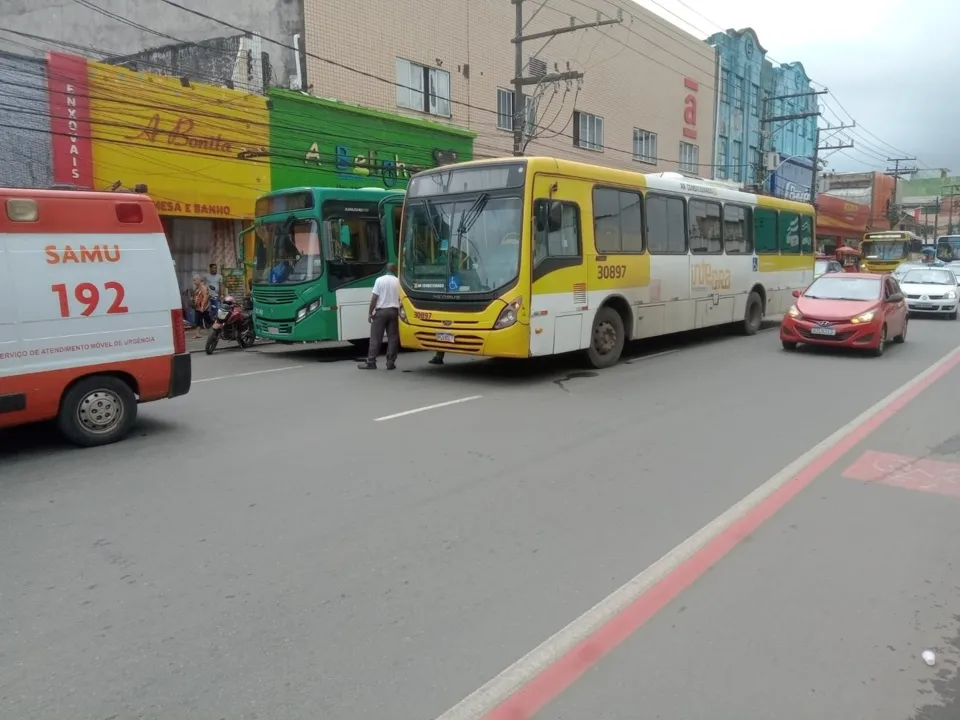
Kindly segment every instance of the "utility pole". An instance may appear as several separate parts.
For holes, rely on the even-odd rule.
[[[539,77],[523,78],[525,64],[523,58],[523,42],[545,38],[549,40],[561,34],[609,25],[622,23],[622,9],[618,13],[618,18],[602,20],[598,11],[596,21],[591,23],[578,23],[572,16],[570,26],[529,34],[523,35],[524,22],[523,13],[523,4],[525,0],[511,0],[515,7],[515,36],[511,41],[515,46],[515,69],[512,84],[514,89],[513,156],[522,156],[524,147],[524,131],[526,124],[526,108],[523,90],[525,86],[564,80],[579,80],[585,76],[582,72],[572,71],[553,73]]]
[[[811,91],[763,98],[760,122],[761,127],[760,136],[760,148],[761,160],[767,150],[765,137],[772,140],[773,132],[763,130],[765,125],[776,122],[786,122],[814,117],[821,117],[821,111],[815,111],[776,116],[767,116],[767,109],[772,101],[806,97],[813,97],[826,94],[830,91],[826,88],[821,91]],[[762,193],[769,177],[776,171],[768,171],[761,164],[758,173],[758,192]],[[813,176],[810,191],[811,203],[813,200],[815,189],[817,153],[815,149]],[[769,142],[769,147],[772,152],[773,143]],[[819,144],[819,130],[817,136],[817,144]]]
[[[815,204],[816,198],[819,167],[819,155],[820,151],[839,150],[855,147],[852,141],[846,144],[820,146],[820,141],[821,129],[818,125],[815,135],[815,144],[810,192],[809,200],[810,204]],[[832,132],[855,127],[855,121],[852,125],[830,126],[822,129],[825,131]]]
[[[893,199],[890,205],[890,211],[888,218],[891,224],[891,230],[898,223],[901,216],[898,200],[899,181],[902,176],[910,174],[917,171],[917,167],[901,168],[899,163],[915,161],[916,157],[903,157],[899,158],[887,158],[887,163],[894,163],[894,169],[888,168],[884,174],[894,177],[895,181]]]

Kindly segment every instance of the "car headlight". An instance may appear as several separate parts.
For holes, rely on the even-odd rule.
[[[851,324],[859,324],[868,323],[872,321],[875,317],[875,311],[869,311],[851,319]]]
[[[504,308],[501,312],[494,326],[494,329],[503,329],[514,325],[518,319],[518,313],[522,305],[522,297],[518,297]]]
[[[796,305],[792,305],[788,310],[788,314],[793,318],[798,319],[803,317]]]
[[[948,299],[952,300],[957,298],[957,293],[954,291],[948,291],[945,296]]]

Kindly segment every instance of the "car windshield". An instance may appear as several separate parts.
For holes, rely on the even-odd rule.
[[[408,289],[461,294],[493,291],[508,284],[518,276],[521,256],[520,240],[522,201],[520,197],[490,197],[486,192],[453,198],[433,199],[409,199],[404,212],[404,233],[401,277]]]
[[[866,241],[862,243],[861,252],[864,258],[882,260],[895,260],[900,259],[906,256],[906,244],[902,242],[876,242]]]
[[[956,285],[956,280],[954,274],[947,270],[938,270],[916,269],[910,271],[904,275],[901,281],[904,284]]]
[[[255,228],[256,238],[254,256],[253,281],[257,283],[288,284],[305,282],[318,278],[322,274],[323,264],[316,220],[309,219],[295,219],[292,215],[289,219],[258,224]]]
[[[829,275],[817,279],[806,291],[803,296],[810,299],[863,301],[876,300],[880,297],[881,278],[846,278],[836,275]]]

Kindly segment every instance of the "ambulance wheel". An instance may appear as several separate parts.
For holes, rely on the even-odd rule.
[[[137,416],[137,400],[135,394],[125,382],[113,376],[101,375],[84,378],[71,387],[62,398],[58,421],[59,428],[65,437],[73,444],[84,447],[101,446],[121,440],[128,434]]]

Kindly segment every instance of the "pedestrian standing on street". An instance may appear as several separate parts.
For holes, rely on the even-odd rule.
[[[195,338],[198,339],[202,338],[201,331],[208,327],[210,302],[210,294],[208,288],[199,274],[194,274],[193,279],[194,293],[193,302],[195,313],[195,323],[196,333]]]
[[[377,368],[377,358],[385,331],[387,335],[386,370],[394,370],[400,344],[399,329],[400,286],[397,276],[397,266],[391,263],[387,265],[386,274],[379,277],[375,282],[369,307],[369,319],[371,330],[368,356],[366,362],[359,364],[358,368],[364,370],[372,370]]]
[[[219,274],[217,263],[211,263],[208,267],[208,272],[204,277],[204,281],[208,288],[210,294],[211,316],[215,316],[223,298],[224,286],[224,280],[222,274]]]

